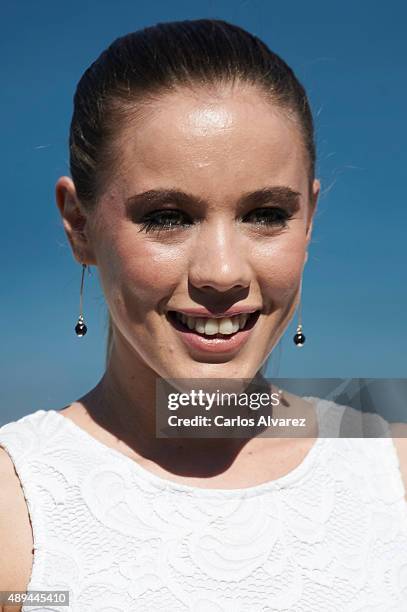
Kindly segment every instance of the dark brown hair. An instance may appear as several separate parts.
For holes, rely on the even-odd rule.
[[[265,96],[282,109],[289,111],[296,120],[301,131],[309,164],[310,186],[314,177],[316,153],[315,149],[313,119],[306,93],[291,68],[260,39],[241,28],[222,20],[210,19],[198,19],[161,23],[133,32],[118,38],[94,61],[81,77],[74,96],[74,108],[69,137],[71,175],[79,198],[86,211],[91,211],[96,205],[108,177],[115,169],[115,144],[121,128],[125,128],[127,122],[136,117],[138,110],[164,93],[184,87],[196,88],[238,81],[256,86]],[[107,345],[107,360],[110,351],[112,335],[110,315]]]

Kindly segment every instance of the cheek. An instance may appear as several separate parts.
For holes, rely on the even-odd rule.
[[[261,248],[258,245],[255,250],[257,275],[258,281],[260,285],[262,294],[267,297],[265,302],[270,304],[271,309],[285,306],[287,302],[293,299],[298,289],[301,279],[305,260],[306,242],[302,235],[281,236],[279,239],[272,240]]]
[[[145,235],[138,235],[133,232],[123,232],[120,236],[110,240],[108,246],[105,242],[103,249],[103,260],[100,267],[104,290],[111,307],[125,311],[130,318],[135,322],[145,323],[145,317],[151,309],[157,311],[157,305],[168,297],[179,284],[185,267],[185,249],[173,245],[170,249],[165,245],[152,242],[146,239]]]

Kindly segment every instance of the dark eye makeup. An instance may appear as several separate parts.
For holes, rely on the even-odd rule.
[[[172,230],[185,229],[194,224],[193,222],[184,222],[189,217],[185,213],[179,210],[169,209],[158,210],[150,213],[139,222],[141,226],[139,231],[150,232],[156,232]],[[243,222],[247,219],[253,219],[258,218],[258,221],[252,222],[256,227],[268,229],[281,229],[287,227],[287,221],[293,217],[293,214],[282,208],[276,207],[264,207],[252,211],[244,217]]]

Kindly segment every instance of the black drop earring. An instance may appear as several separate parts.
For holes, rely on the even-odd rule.
[[[82,275],[80,291],[80,309],[79,307],[80,312],[77,324],[75,327],[75,331],[78,337],[81,337],[85,335],[87,331],[87,327],[84,322],[83,313],[83,293],[84,275],[86,267],[86,264],[82,264]]]
[[[293,338],[293,340],[296,345],[296,346],[301,347],[304,345],[306,339],[302,331],[302,315],[301,296],[300,299],[298,310],[298,323],[296,331],[296,333]]]
[[[298,325],[297,328],[296,333],[294,336],[293,340],[295,344],[299,347],[301,347],[304,345],[305,341],[305,337],[303,333],[302,332],[302,325]]]

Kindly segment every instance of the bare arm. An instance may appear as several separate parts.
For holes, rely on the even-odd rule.
[[[32,552],[33,546],[31,525],[26,503],[19,479],[15,471],[13,463],[4,448],[0,446],[0,573],[0,590],[21,591],[25,592],[30,578],[32,565]],[[22,608],[14,606],[4,606],[1,612],[18,612]]]
[[[391,423],[390,428],[398,456],[405,489],[407,491],[407,424],[403,423]],[[405,497],[407,502],[407,493]]]

